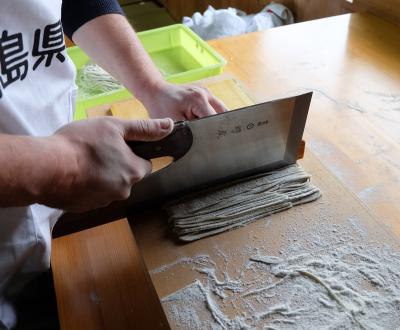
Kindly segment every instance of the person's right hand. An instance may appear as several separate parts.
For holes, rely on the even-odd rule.
[[[60,152],[58,163],[61,175],[53,180],[53,185],[44,196],[41,203],[49,206],[71,211],[79,212],[105,206],[114,201],[127,199],[130,195],[132,186],[151,172],[151,163],[135,155],[124,141],[153,141],[161,139],[170,134],[173,128],[173,123],[172,119],[137,120],[127,121],[114,118],[107,118],[103,117],[75,122],[67,125],[58,130],[54,135],[49,138],[57,147]]]

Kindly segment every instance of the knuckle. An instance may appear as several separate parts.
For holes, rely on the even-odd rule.
[[[108,197],[108,201],[112,202],[113,201],[124,200],[128,199],[130,195],[131,185],[119,185],[118,189],[116,189],[110,193]]]
[[[196,100],[200,101],[204,99],[204,92],[200,89],[193,89],[192,93],[191,94],[192,98],[194,98]]]
[[[121,177],[120,182],[120,186],[122,187],[126,187],[130,186],[131,182],[131,173],[127,172],[129,173],[126,173]]]
[[[138,168],[137,167],[133,173],[132,172],[131,179],[130,183],[133,184],[138,182],[142,180],[146,175],[147,174],[145,169],[141,167]]]
[[[137,129],[139,134],[145,136],[149,135],[151,131],[150,126],[150,124],[148,120],[139,120],[137,124]]]
[[[125,200],[129,198],[130,196],[131,187],[129,185],[129,188],[127,187],[123,189],[120,190],[119,196],[118,196],[120,200]]]

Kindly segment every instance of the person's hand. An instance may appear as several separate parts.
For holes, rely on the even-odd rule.
[[[159,86],[155,87],[142,101],[149,113],[150,117],[155,118],[162,118],[169,117],[175,120],[190,120],[220,113],[227,110],[224,104],[210,93],[206,88],[194,85],[176,85],[168,83],[164,83]]]
[[[63,174],[54,180],[55,184],[48,192],[41,202],[46,205],[72,211],[83,211],[105,206],[114,201],[127,199],[130,195],[132,186],[151,172],[151,163],[135,155],[124,141],[153,141],[158,140],[170,134],[173,128],[172,119],[142,120],[126,121],[114,118],[97,118],[72,123],[61,128],[54,135],[49,138],[60,153],[58,164]]]

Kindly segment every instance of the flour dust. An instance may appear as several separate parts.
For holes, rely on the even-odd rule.
[[[325,227],[307,240],[313,242],[304,247],[301,239],[292,240],[291,244],[277,255],[268,255],[266,251],[248,249],[242,252],[248,256],[242,267],[229,275],[226,264],[230,260],[224,254],[221,263],[206,260],[205,256],[193,258],[192,269],[197,270],[197,279],[190,285],[162,299],[162,303],[172,327],[176,329],[363,329],[400,329],[400,254],[392,247],[366,241],[366,235],[363,228],[356,219],[350,218],[347,226],[331,225]],[[184,263],[190,263],[190,259],[185,259]],[[324,241],[320,237],[328,237]]]

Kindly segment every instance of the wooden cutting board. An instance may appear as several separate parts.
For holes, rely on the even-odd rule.
[[[235,79],[222,76],[222,77],[204,80],[198,84],[205,87],[215,96],[224,102],[225,106],[230,110],[236,109],[254,104],[254,102],[247,92],[245,92],[242,86]],[[86,111],[89,118],[110,115],[120,118],[129,120],[136,119],[148,119],[149,115],[141,102],[134,98],[129,99],[111,104],[108,104],[91,108]]]

